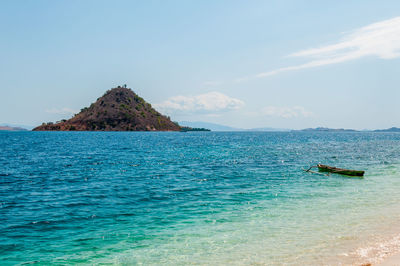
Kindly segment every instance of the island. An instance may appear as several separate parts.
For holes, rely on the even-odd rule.
[[[0,126],[0,131],[27,131],[27,129],[19,127],[5,126]]]
[[[311,132],[355,132],[358,130],[350,129],[345,129],[341,128],[337,129],[331,128],[322,127],[319,127],[315,128],[308,128],[300,130],[294,130],[294,131]]]
[[[388,133],[393,132],[400,132],[400,128],[394,127],[393,127],[386,129],[382,129],[374,130],[374,132],[390,132]]]
[[[182,127],[176,122],[171,121],[170,117],[164,115],[157,111],[146,101],[124,85],[109,90],[88,107],[83,108],[78,114],[74,115],[71,119],[59,121],[55,123],[45,123],[33,129],[33,131],[183,131],[198,131],[194,128]]]
[[[386,129],[366,130],[345,129],[341,128],[335,129],[335,128],[318,127],[316,128],[309,128],[298,130],[291,130],[294,132],[338,132],[382,132],[384,133],[389,132],[387,133],[396,132],[400,132],[400,128],[394,127]]]
[[[184,126],[181,127],[181,132],[185,132],[196,131],[211,131],[210,129],[202,128],[195,128]]]

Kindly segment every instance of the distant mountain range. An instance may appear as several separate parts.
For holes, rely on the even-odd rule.
[[[15,127],[9,126],[5,125],[7,126],[0,126],[0,131],[27,131],[27,129],[19,127]]]
[[[252,131],[275,132],[285,132],[289,131],[302,132],[400,132],[400,128],[394,127],[386,129],[370,130],[364,130],[346,129],[340,128],[338,129],[322,127],[312,128],[308,128],[299,130],[295,130],[279,128],[272,128],[268,127],[262,128],[250,128],[252,129],[237,128],[224,125],[206,122],[196,122],[182,121],[178,123],[183,126],[194,127],[207,128],[213,131]]]
[[[374,130],[374,132],[400,132],[400,128],[394,127],[388,129]]]
[[[340,129],[322,127],[310,128],[303,129],[299,130],[295,130],[279,128],[272,128],[268,127],[262,128],[250,128],[252,129],[237,128],[229,126],[213,123],[197,121],[197,122],[182,121],[178,124],[184,129],[186,127],[193,128],[190,130],[182,130],[185,131],[200,131],[198,130],[204,131],[205,129],[209,129],[212,131],[249,131],[272,132],[286,132],[290,131],[301,132],[390,132],[400,132],[400,128],[396,127],[392,127],[387,129],[365,130],[360,130],[348,129],[338,128]],[[32,126],[21,125],[17,124],[8,124],[2,123],[0,126],[0,131],[21,131],[32,130]]]
[[[2,123],[1,122],[0,127],[8,127],[20,129],[25,130],[31,130],[35,127],[31,126],[18,124]]]
[[[339,129],[335,129],[323,127],[319,127],[315,128],[308,128],[300,130],[292,130],[294,131],[311,132],[355,132],[358,130],[350,129],[345,129],[341,128]]]
[[[211,130],[212,131],[243,131],[243,129],[236,128],[228,126],[213,123],[203,122],[196,122],[182,121],[178,123],[182,126],[185,126],[195,128],[206,128]]]
[[[316,127],[318,128],[310,128],[299,130],[294,130],[292,131],[311,132],[400,132],[400,128],[394,127],[386,129],[368,130],[362,130],[346,129],[342,129],[344,128],[337,129],[321,127]]]
[[[267,127],[263,128],[250,128],[252,129],[237,128],[219,124],[199,121],[193,122],[186,121],[182,121],[178,123],[182,126],[186,126],[196,128],[206,128],[211,130],[212,131],[290,131],[289,129],[271,128]]]

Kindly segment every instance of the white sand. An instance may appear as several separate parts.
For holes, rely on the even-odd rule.
[[[381,266],[400,266],[400,253],[394,255],[389,257],[383,261],[383,262],[378,265]]]

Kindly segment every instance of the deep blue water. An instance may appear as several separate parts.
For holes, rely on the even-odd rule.
[[[189,133],[149,132],[0,132],[0,258],[2,264],[35,263],[41,264],[76,263],[154,264],[177,263],[212,264],[218,258],[220,263],[228,263],[233,249],[240,254],[251,254],[252,247],[264,240],[277,245],[270,247],[263,242],[265,255],[259,255],[258,259],[241,261],[266,263],[283,262],[291,257],[278,250],[292,248],[301,252],[306,248],[295,242],[292,247],[283,235],[290,234],[306,246],[340,228],[332,229],[330,224],[315,236],[303,236],[304,230],[319,228],[319,221],[310,222],[307,217],[319,214],[335,219],[344,219],[348,214],[337,217],[338,196],[351,209],[367,217],[369,213],[364,204],[372,204],[371,209],[381,208],[376,189],[389,192],[398,181],[397,167],[400,161],[400,134],[378,133],[227,132],[195,132]],[[368,171],[364,179],[351,179],[338,176],[328,177],[306,173],[301,170],[318,162]],[[386,176],[388,183],[384,185],[380,176]],[[295,214],[297,223],[291,222]],[[387,196],[386,201],[396,200]],[[312,212],[304,207],[311,206]],[[354,192],[355,185],[360,192]]]

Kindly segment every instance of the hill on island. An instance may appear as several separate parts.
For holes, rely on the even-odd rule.
[[[33,129],[35,131],[180,131],[181,127],[176,123],[172,122],[169,117],[163,115],[157,111],[148,103],[144,99],[140,97],[129,88],[119,86],[108,91],[88,107],[81,109],[81,111],[69,120],[63,120],[56,123],[45,123]]]

